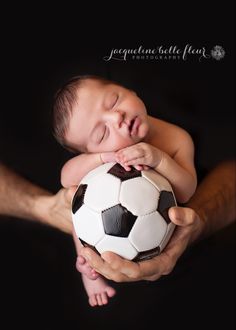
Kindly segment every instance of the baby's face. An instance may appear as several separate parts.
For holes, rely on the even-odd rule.
[[[146,108],[141,99],[133,92],[125,88],[113,84],[105,85],[98,81],[89,79],[85,81],[78,91],[78,97],[77,104],[74,108],[69,122],[69,126],[65,137],[67,143],[75,149],[93,153],[100,152],[115,151],[141,141],[148,134],[148,122]]]

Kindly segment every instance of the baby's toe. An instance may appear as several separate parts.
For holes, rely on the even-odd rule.
[[[109,298],[110,296],[110,298],[113,297],[116,293],[116,292],[114,288],[110,287],[108,287],[106,291],[106,292]]]
[[[102,293],[101,294],[101,300],[103,305],[107,304],[108,303],[108,299],[107,294],[108,293],[104,292]]]
[[[95,307],[93,306],[97,306],[97,301],[95,293],[94,295],[89,296],[89,302],[90,306]]]

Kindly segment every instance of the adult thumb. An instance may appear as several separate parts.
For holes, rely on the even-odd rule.
[[[182,207],[173,207],[169,209],[168,214],[172,222],[180,226],[187,226],[192,224],[193,223],[196,216],[196,214],[193,209]]]

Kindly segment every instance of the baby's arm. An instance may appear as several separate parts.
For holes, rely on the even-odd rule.
[[[170,181],[176,196],[177,201],[180,203],[186,203],[194,193],[197,183],[196,172],[194,166],[194,146],[191,138],[188,133],[183,130],[178,130],[178,136],[174,136],[179,143],[171,156],[167,153],[149,144],[142,142],[132,146],[123,149],[117,152],[117,161],[126,166],[148,165],[164,176]]]
[[[86,154],[86,153],[76,156],[72,158],[68,161],[66,162],[61,171],[61,183],[63,187],[67,188],[76,185],[78,185],[83,177],[90,171],[94,169],[98,166],[108,162],[115,162],[115,153],[113,152],[107,152],[103,153],[94,153]]]
[[[102,164],[102,160],[101,159],[100,154],[96,153],[92,154],[83,154],[76,156],[72,158],[68,161],[66,162],[61,171],[61,182],[62,186],[66,188],[70,187],[74,185],[78,185],[83,177],[91,170]]]
[[[170,182],[172,186],[176,196],[177,201],[180,203],[186,203],[194,193],[196,189],[197,184],[197,180],[196,171],[194,165],[194,146],[191,138],[187,132],[182,131],[180,134],[183,134],[180,140],[181,142],[173,157],[164,152],[160,151],[161,155],[160,162],[156,165],[155,170],[159,173],[166,177]]]

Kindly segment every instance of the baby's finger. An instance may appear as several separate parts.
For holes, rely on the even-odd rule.
[[[123,163],[118,162],[126,171],[130,171],[131,169],[131,167],[123,164]]]
[[[143,170],[143,166],[141,165],[137,165],[133,167],[139,171],[142,171]]]
[[[118,155],[116,155],[116,162],[120,163],[122,165],[122,167],[127,159],[127,157],[122,154]]]
[[[142,157],[138,158],[136,158],[131,160],[125,161],[124,164],[126,166],[134,166],[143,165],[141,166],[145,165],[144,161],[146,160]]]
[[[142,151],[138,148],[137,147],[135,148],[127,148],[118,152],[117,155],[118,159],[123,162],[124,162],[135,159],[139,158],[144,156]]]

